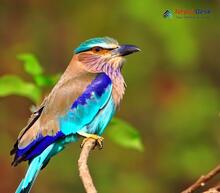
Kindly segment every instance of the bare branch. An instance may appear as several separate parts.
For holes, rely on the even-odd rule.
[[[206,175],[201,176],[197,181],[188,188],[181,193],[191,193],[198,189],[199,188],[206,185],[206,181],[207,182],[213,178],[215,176],[220,173],[220,165],[217,166],[217,167],[212,170]],[[211,189],[206,193],[211,193],[212,189]],[[219,192],[218,191],[219,190],[215,189],[215,193]],[[214,189],[213,190],[214,192]]]
[[[208,191],[202,193],[220,193],[220,184],[214,187],[209,189]]]
[[[78,161],[79,174],[83,184],[86,191],[86,193],[97,193],[97,191],[93,183],[92,178],[90,174],[89,169],[87,163],[90,152],[96,145],[96,140],[92,139],[88,139],[84,144],[81,151],[79,160]]]

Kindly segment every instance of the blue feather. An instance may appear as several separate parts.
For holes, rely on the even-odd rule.
[[[118,46],[118,42],[112,38],[108,37],[100,37],[98,38],[94,38],[87,40],[79,45],[79,47],[74,50],[74,53],[77,54],[81,52],[90,50],[92,47],[99,46],[105,48],[113,48],[109,46],[115,45],[113,46],[116,47]]]
[[[100,110],[92,121],[87,125],[80,130],[81,131],[88,133],[96,134],[101,135],[104,131],[107,125],[110,121],[112,118],[114,114],[116,109],[115,110],[115,105],[112,97],[110,97],[106,105]]]
[[[112,83],[110,78],[104,73],[102,73],[98,75],[97,76],[86,89],[81,96],[79,96],[75,102],[73,104],[71,108],[72,109],[76,108],[79,105],[85,105],[88,100],[92,97],[92,93],[94,92],[95,93],[100,97],[104,92],[108,85],[110,85]]]
[[[24,160],[29,160],[38,155],[46,148],[51,144],[61,138],[65,137],[65,135],[61,132],[60,131],[54,136],[43,136],[41,135],[37,138],[31,143],[26,147],[22,149],[18,149],[17,153],[16,151],[16,156],[19,157],[20,157],[24,156]]]

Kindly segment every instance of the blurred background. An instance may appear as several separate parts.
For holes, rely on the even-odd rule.
[[[115,38],[121,43],[137,44],[143,51],[128,57],[123,72],[128,86],[127,91],[117,116],[137,127],[145,147],[143,152],[120,147],[106,137],[104,151],[94,151],[90,157],[90,166],[92,175],[97,188],[101,193],[148,193],[174,193],[179,192],[185,188],[201,175],[217,165],[220,159],[219,149],[220,145],[219,117],[220,107],[220,59],[219,55],[220,45],[220,1],[173,1],[151,0],[75,1],[65,0],[61,1],[21,0],[0,0],[0,75],[15,74],[26,80],[31,79],[24,71],[21,62],[17,60],[16,56],[21,53],[31,52],[38,58],[46,73],[54,74],[63,72],[72,56],[73,50],[81,42],[89,38],[99,36],[109,36]],[[5,193],[14,192],[24,174],[27,164],[22,164],[15,168],[10,166],[11,160],[9,153],[20,129],[24,127],[30,114],[29,108],[33,103],[30,99],[19,96],[0,97],[0,192]],[[79,143],[70,145],[64,151],[54,158],[50,163],[40,174],[33,188],[32,193],[41,192],[67,193],[72,192],[83,193],[84,189],[78,176],[77,161],[80,152]],[[176,18],[175,13],[171,19],[164,18],[163,14],[166,10],[185,9],[197,9],[195,8],[210,9],[211,13],[205,18]]]

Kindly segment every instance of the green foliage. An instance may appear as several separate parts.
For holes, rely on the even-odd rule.
[[[16,57],[24,63],[24,69],[28,74],[32,76],[34,83],[26,82],[19,77],[15,75],[8,75],[0,78],[0,96],[18,95],[26,97],[30,99],[35,103],[39,103],[42,96],[42,87],[50,87],[54,85],[59,80],[60,74],[51,75],[47,75],[43,74],[43,69],[37,59],[33,54],[21,54]],[[113,119],[110,126],[108,134],[110,138],[116,143],[124,147],[134,149],[141,151],[143,150],[143,145],[141,141],[140,136],[136,129],[124,121],[117,119]]]
[[[57,74],[53,75],[46,75],[48,76],[44,75],[38,75],[34,77],[34,80],[37,86],[42,87],[50,87],[54,85],[55,85],[55,84],[58,80],[60,78],[60,74]]]
[[[17,58],[23,62],[24,66],[24,68],[25,72],[32,76],[37,86],[42,87],[48,87],[52,86],[57,82],[60,77],[60,74],[50,75],[44,75],[43,72],[44,71],[36,57],[33,54],[27,53],[23,54],[21,54],[17,55]]]
[[[112,141],[121,146],[128,148],[135,149],[141,151],[143,151],[143,144],[142,144],[140,135],[136,129],[128,123],[122,120],[117,118],[113,118],[109,127],[111,127],[106,130],[107,135],[112,139]]]
[[[33,54],[25,53],[23,54],[21,54],[17,55],[17,58],[23,62],[24,66],[24,71],[33,76],[40,75],[43,73],[43,70],[37,59]]]
[[[3,97],[11,95],[17,95],[26,97],[36,103],[40,100],[41,95],[41,91],[37,86],[32,83],[27,82],[23,81],[20,77],[13,75],[5,75],[7,76],[0,77],[0,97]]]
[[[47,75],[43,74],[43,69],[37,59],[33,54],[20,54],[16,57],[24,63],[24,68],[25,72],[29,74],[33,78],[34,82],[28,82],[23,80],[19,77],[15,75],[6,75],[2,77],[0,77],[0,97],[3,97],[11,95],[17,95],[21,96],[26,97],[31,100],[36,104],[39,103],[42,97],[42,88],[45,87],[50,87],[54,85],[58,80],[60,76],[60,74],[51,75]]]

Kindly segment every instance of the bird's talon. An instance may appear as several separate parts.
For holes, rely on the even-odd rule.
[[[95,136],[91,135],[93,136],[90,136],[84,139],[83,140],[80,146],[82,149],[87,140],[91,138],[91,139],[95,139],[96,141],[96,143],[93,149],[94,149],[98,146],[99,149],[103,149],[103,142],[104,138],[99,136],[93,135]]]
[[[97,139],[97,142],[96,143],[98,147],[100,150],[103,149],[103,139],[105,138],[100,138],[102,139]]]

